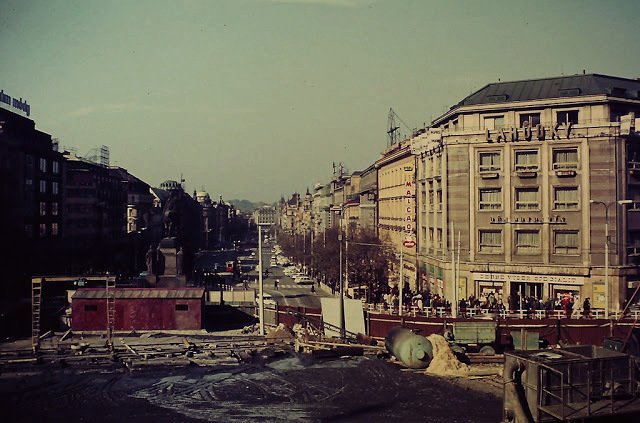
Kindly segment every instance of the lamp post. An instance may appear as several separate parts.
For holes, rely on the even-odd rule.
[[[339,246],[339,268],[340,300],[339,308],[340,328],[340,337],[343,341],[345,337],[345,329],[344,306],[344,291],[343,276],[342,253],[342,244],[343,236],[340,232],[338,236]]]
[[[262,241],[262,226],[271,226],[273,223],[273,217],[268,214],[258,213],[258,255],[259,265],[258,263],[259,271],[259,319],[259,325],[260,335],[265,335],[264,318],[264,300],[263,277]]]
[[[602,201],[592,200],[588,200],[592,204],[599,204],[605,207],[605,212],[605,306],[604,308],[605,318],[609,318],[609,292],[610,288],[609,283],[609,207],[613,205],[620,204],[618,205],[629,204],[633,202],[630,200],[620,200],[612,202],[607,203]]]

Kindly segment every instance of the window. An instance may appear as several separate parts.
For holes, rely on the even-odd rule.
[[[459,121],[460,120],[456,119],[452,121],[452,128],[454,131],[459,129]]]
[[[538,154],[538,150],[520,150],[515,152],[515,171],[533,171],[538,170],[539,166]]]
[[[58,204],[57,202],[53,202],[52,204],[51,202],[51,215],[54,216],[58,216]]]
[[[540,118],[540,113],[524,113],[519,115],[519,119],[520,127],[522,128],[526,127],[533,128],[540,124],[541,123]]]
[[[480,152],[479,155],[479,172],[493,172],[501,170],[500,157],[500,152]]]
[[[25,158],[25,162],[27,169],[33,169],[34,165],[34,157],[30,155],[26,155]]]
[[[46,216],[46,202],[40,202],[39,204],[40,216]]]
[[[52,194],[57,195],[59,192],[59,183],[57,182],[52,182]]]
[[[58,174],[60,171],[59,166],[59,162],[57,161],[53,161],[52,164],[52,171],[54,174]]]
[[[429,228],[428,234],[429,232],[429,238],[428,238],[431,243],[431,245],[433,245],[434,237],[434,230],[433,228]]]
[[[573,210],[578,209],[579,205],[578,187],[555,187],[554,192],[554,209],[559,210]]]
[[[39,163],[39,168],[41,172],[46,172],[47,163],[45,158],[40,158]]]
[[[46,237],[47,231],[47,227],[45,223],[41,223],[39,226],[39,233],[40,237]]]
[[[438,249],[442,249],[442,229],[438,228],[436,232],[436,245]]]
[[[32,190],[33,188],[33,179],[29,178],[26,178],[25,181],[26,189],[28,190]]]
[[[437,201],[436,206],[438,211],[440,211],[442,208],[442,190],[438,190],[436,193],[436,199]]]
[[[516,200],[515,207],[516,210],[538,210],[539,208],[538,191],[539,193],[538,187],[528,188],[515,188],[515,196]]]
[[[569,111],[558,111],[556,115],[557,117],[557,123],[562,124],[577,124],[578,122],[578,110],[571,110]]]
[[[97,312],[97,305],[93,304],[87,304],[85,305],[84,306],[84,311],[87,312]]]
[[[175,310],[178,311],[188,311],[188,304],[176,304],[175,306]]]
[[[46,193],[46,181],[44,180],[40,180],[39,188],[40,188],[39,192],[42,193]]]
[[[554,231],[554,253],[562,255],[574,255],[579,254],[579,231]]]
[[[53,236],[57,236],[58,234],[59,229],[58,228],[58,223],[52,223],[51,228],[51,235]]]
[[[493,116],[485,117],[484,120],[484,126],[485,130],[493,130],[500,129],[504,127],[504,118],[501,114],[500,116]]]
[[[500,253],[502,249],[502,232],[499,230],[480,230],[479,243],[479,251],[483,253]]]
[[[481,188],[479,191],[479,210],[498,210],[502,208],[501,199],[501,188]]]
[[[539,251],[540,245],[540,234],[538,230],[516,230],[516,249],[517,253],[534,253]]]
[[[428,197],[428,208],[430,211],[434,210],[434,192],[433,190],[429,190]]]
[[[577,169],[578,165],[578,152],[577,148],[568,148],[564,149],[557,149],[553,150],[553,169]]]
[[[30,224],[25,224],[25,236],[29,239],[33,238],[33,226]]]

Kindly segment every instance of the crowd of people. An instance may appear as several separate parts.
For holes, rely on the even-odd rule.
[[[520,315],[527,318],[536,317],[549,317],[561,310],[565,317],[575,317],[575,311],[579,310],[579,316],[585,318],[592,318],[591,299],[586,297],[582,302],[575,296],[568,293],[544,300],[535,296],[522,296],[515,294],[509,295],[505,302],[500,294],[490,291],[478,296],[472,295],[467,298],[460,299],[457,304],[458,316],[467,317],[480,314],[503,314]],[[404,312],[415,312],[421,314],[434,314],[443,313],[448,315],[452,314],[452,303],[444,296],[426,291],[417,293],[407,289],[403,291],[403,306]],[[400,293],[396,285],[388,293],[380,296],[375,296],[373,300],[375,309],[380,307],[384,310],[397,312],[400,306]]]

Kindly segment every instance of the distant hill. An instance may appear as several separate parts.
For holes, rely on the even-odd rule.
[[[241,210],[243,212],[250,212],[256,209],[265,205],[269,205],[268,203],[260,202],[254,202],[247,200],[234,199],[227,201],[231,204],[237,209]]]

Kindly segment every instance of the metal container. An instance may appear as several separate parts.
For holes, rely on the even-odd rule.
[[[636,388],[638,379],[632,360],[628,355],[590,345],[584,345],[551,350],[519,351],[505,353],[504,378],[504,422],[545,422],[571,420],[585,420],[593,418],[610,418],[616,415],[631,413],[640,413],[640,400]]]
[[[431,342],[424,337],[416,334],[409,330],[401,327],[396,327],[390,331],[385,340],[385,345],[388,351],[407,367],[416,369],[428,367],[433,357],[433,350]]]

